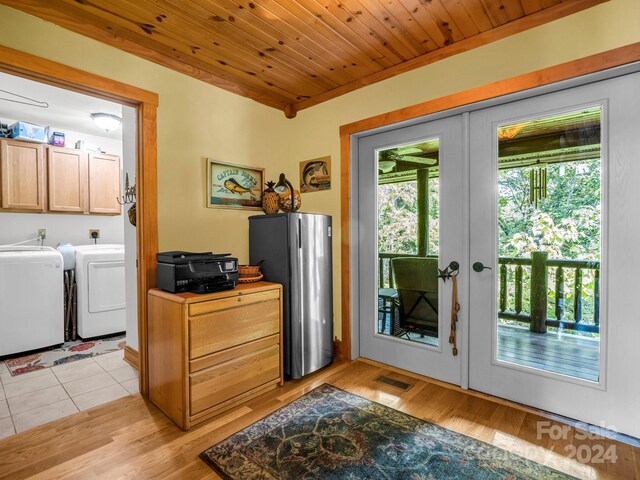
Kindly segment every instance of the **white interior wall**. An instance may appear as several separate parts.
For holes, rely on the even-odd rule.
[[[138,327],[137,294],[137,258],[136,227],[130,224],[127,214],[132,205],[125,205],[123,209],[125,256],[125,272],[126,302],[127,306],[126,317],[127,345],[138,351]],[[123,122],[122,127],[123,174],[128,173],[130,182],[136,183],[136,112],[134,108],[123,106],[122,113]]]

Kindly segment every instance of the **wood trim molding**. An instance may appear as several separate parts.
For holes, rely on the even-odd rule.
[[[158,94],[72,67],[0,45],[0,69],[5,72],[93,96],[135,107],[141,103],[158,106]]]
[[[102,98],[137,108],[137,181],[137,245],[138,267],[137,277],[138,300],[138,318],[140,391],[143,396],[148,396],[147,327],[147,317],[146,292],[155,285],[155,257],[158,250],[157,195],[157,117],[158,95],[152,92],[13,49],[0,45],[0,71],[96,97]]]
[[[350,246],[351,164],[351,135],[368,130],[487,100],[530,89],[640,61],[640,42],[590,56],[514,77],[396,110],[341,126],[340,131],[341,239],[341,259],[342,263],[341,276],[342,326],[341,331],[342,351],[346,358],[351,359],[351,273],[350,268],[351,250]]]
[[[126,345],[124,349],[124,360],[132,366],[138,370],[140,369],[139,362],[139,352],[134,349],[127,345]]]

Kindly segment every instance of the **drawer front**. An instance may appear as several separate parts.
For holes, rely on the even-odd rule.
[[[238,306],[264,302],[269,300],[278,299],[280,296],[280,289],[273,289],[271,290],[248,294],[239,294],[206,302],[194,303],[189,306],[189,316],[195,316],[226,309],[234,308]]]
[[[247,304],[194,317],[189,318],[189,358],[193,359],[278,333],[280,321],[280,301],[275,299],[256,303]]]
[[[280,342],[279,334],[269,336],[247,343],[218,352],[197,358],[189,361],[189,372],[192,373],[202,370],[206,368],[232,360],[259,350],[265,349]]]
[[[251,390],[280,377],[279,345],[273,345],[265,349],[260,350],[212,367],[194,374],[190,375],[190,415],[192,416],[207,409]]]

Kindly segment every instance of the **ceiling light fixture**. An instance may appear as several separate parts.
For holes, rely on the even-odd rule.
[[[116,129],[121,125],[122,119],[121,117],[115,115],[103,113],[94,113],[90,116],[96,124],[107,132]]]

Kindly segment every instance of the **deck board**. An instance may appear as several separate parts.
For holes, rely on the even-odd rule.
[[[512,325],[498,325],[498,360],[522,366],[546,370],[551,372],[597,382],[599,377],[599,357],[600,347],[599,340],[582,336],[565,333],[559,334],[552,332],[542,334],[531,332],[526,328]],[[404,333],[399,337],[413,341],[433,345],[437,345],[436,339],[413,333]],[[390,336],[391,323],[387,313],[384,331],[381,331],[384,319],[380,317],[378,327],[380,332]]]
[[[576,377],[591,381],[598,381],[599,375],[599,353],[600,345],[598,340],[569,334],[543,333],[534,333],[525,328],[507,325],[500,325],[498,329],[498,360],[513,363],[524,366],[543,369],[552,372]]]

